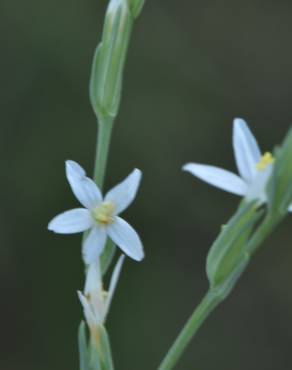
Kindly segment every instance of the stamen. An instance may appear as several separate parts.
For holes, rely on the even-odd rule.
[[[259,162],[257,163],[256,167],[258,171],[264,171],[268,165],[272,164],[274,161],[275,160],[273,156],[270,152],[266,152],[261,158]]]
[[[92,215],[94,219],[98,224],[107,225],[113,222],[114,221],[113,216],[113,215],[115,208],[114,204],[111,202],[104,202],[100,206],[93,210]]]

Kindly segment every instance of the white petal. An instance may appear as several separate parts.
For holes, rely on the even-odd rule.
[[[105,312],[107,313],[109,309],[115,290],[120,274],[121,270],[125,257],[123,254],[118,260],[113,271],[110,282],[107,299]]]
[[[113,188],[107,193],[105,197],[105,201],[114,203],[115,207],[115,214],[119,214],[128,207],[135,198],[140,182],[142,174],[140,170],[135,169],[126,179]]]
[[[234,194],[242,196],[246,194],[247,190],[247,186],[245,182],[238,176],[228,171],[212,166],[193,163],[190,163],[183,166],[183,170],[187,171],[204,181],[214,186]]]
[[[256,175],[250,185],[248,191],[246,195],[247,200],[252,200],[256,199],[260,200],[261,203],[265,203],[267,200],[266,188],[270,177],[272,173],[273,167],[272,165],[269,165],[266,169],[262,171],[258,171]]]
[[[252,180],[256,173],[256,164],[260,161],[261,155],[259,147],[255,138],[248,127],[245,121],[241,119],[235,119],[233,126],[233,145],[236,162],[240,174],[248,183]]]
[[[288,211],[291,212],[292,212],[292,204],[288,207]]]
[[[74,194],[83,206],[89,209],[92,209],[98,206],[102,201],[102,195],[99,189],[95,183],[90,178],[86,177],[85,171],[76,162],[68,160],[66,163],[66,175],[69,183]]]
[[[48,229],[57,233],[66,234],[77,233],[82,232],[88,229],[92,226],[93,221],[89,211],[83,208],[79,208],[77,209],[69,210],[57,216],[51,220],[48,226]]]
[[[71,160],[67,160],[66,163],[66,167],[67,165],[68,169],[72,175],[74,174],[78,176],[86,176],[86,173],[84,169],[76,162]]]
[[[86,264],[90,264],[97,261],[97,260],[102,252],[105,245],[106,239],[106,232],[105,227],[100,227],[95,226],[91,230],[89,234],[86,238],[83,244],[83,257],[84,261]]]
[[[137,233],[126,221],[119,217],[115,217],[115,221],[110,225],[108,226],[107,231],[109,236],[117,246],[121,248],[124,253],[135,260],[139,261],[143,259],[144,255],[142,243]]]

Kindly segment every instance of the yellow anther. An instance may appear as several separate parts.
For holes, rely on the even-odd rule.
[[[258,171],[262,171],[266,169],[266,167],[274,162],[274,158],[272,154],[270,152],[266,152],[261,158],[259,162],[257,163],[256,167]]]
[[[113,220],[113,215],[115,208],[113,203],[111,202],[104,202],[100,206],[93,210],[92,215],[95,221],[99,224],[106,225],[112,223],[114,219]]]

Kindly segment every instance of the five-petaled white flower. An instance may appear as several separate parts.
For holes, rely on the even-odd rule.
[[[78,291],[78,295],[84,311],[84,315],[87,323],[93,335],[98,335],[99,326],[104,324],[113,296],[118,280],[123,262],[124,260],[124,256],[121,256],[118,261],[113,271],[109,286],[108,292],[103,289],[102,280],[99,261],[94,262],[89,265],[86,278],[84,293]]]
[[[97,261],[104,248],[108,235],[116,245],[121,248],[124,253],[135,260],[139,261],[143,259],[144,255],[142,243],[136,231],[124,220],[117,215],[123,211],[128,207],[135,198],[141,179],[141,171],[136,169],[122,182],[110,190],[103,199],[101,192],[93,180],[87,177],[85,172],[81,166],[75,162],[70,160],[66,162],[66,175],[74,195],[85,208],[79,208],[67,211],[55,217],[48,225],[48,229],[57,233],[66,234],[77,233],[90,230],[83,244],[83,257],[86,264]]]
[[[267,152],[262,155],[256,140],[244,120],[238,118],[234,120],[233,129],[233,146],[236,162],[240,177],[237,175],[223,169],[212,166],[194,163],[187,164],[182,168],[202,180],[207,182],[212,185],[240,196],[244,196],[249,200],[257,199],[262,203],[267,202],[266,187],[273,168],[274,159],[271,153]],[[290,205],[289,209],[291,212],[292,208]]]

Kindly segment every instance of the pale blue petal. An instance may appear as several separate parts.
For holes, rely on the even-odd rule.
[[[125,257],[123,254],[122,256],[120,256],[116,264],[112,274],[108,291],[108,295],[106,303],[106,307],[105,312],[107,313],[109,309],[111,303],[119,278],[122,267]]]
[[[117,246],[121,248],[123,252],[131,258],[138,261],[142,260],[144,257],[144,255],[142,243],[137,233],[126,221],[119,217],[115,217],[114,222],[108,226],[107,231],[109,236]]]
[[[71,160],[68,160],[65,162],[67,167],[68,167],[68,172],[69,170],[71,175],[82,176],[86,176],[86,173],[84,169],[76,162]]]
[[[92,209],[100,205],[102,201],[102,195],[99,189],[92,179],[86,177],[85,172],[79,164],[73,161],[69,160],[66,163],[66,175],[69,183],[74,194],[81,204],[88,209]]]
[[[105,246],[106,240],[106,232],[105,227],[94,226],[90,231],[83,244],[83,257],[85,264],[89,264],[93,263],[97,261]]]
[[[142,174],[140,170],[135,169],[126,179],[117,185],[108,192],[105,197],[105,201],[112,202],[115,206],[115,214],[118,214],[125,210],[132,202],[135,198],[138,190],[141,179]]]
[[[273,167],[272,165],[269,165],[266,169],[262,171],[258,171],[256,175],[250,185],[246,196],[247,200],[252,200],[257,199],[261,201],[263,203],[267,201],[267,199],[266,188],[269,180],[272,173]]]
[[[251,182],[257,172],[256,167],[257,163],[259,162],[261,157],[261,153],[259,147],[255,138],[248,127],[245,121],[238,118],[234,120],[233,129],[233,145],[236,162],[239,172],[242,178],[248,182]]]
[[[100,268],[100,263],[98,258],[91,263],[88,267],[86,278],[86,281],[84,291],[85,295],[92,294],[92,292],[100,291],[102,288],[102,282]]]
[[[291,212],[292,212],[292,204],[288,207],[288,211]]]
[[[77,209],[69,210],[57,216],[51,220],[48,226],[48,229],[57,233],[66,234],[77,233],[82,232],[88,229],[92,226],[93,221],[89,211],[83,208],[79,208]]]
[[[214,186],[229,192],[237,195],[244,196],[247,192],[247,186],[245,182],[238,176],[228,171],[212,166],[193,163],[189,163],[184,166],[183,170],[187,171],[204,181]]]

